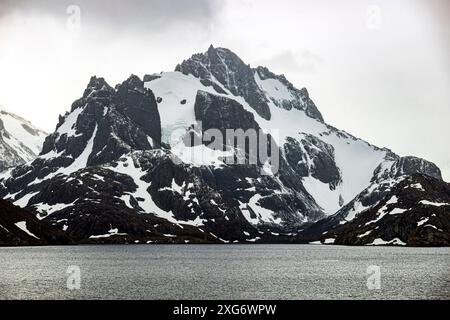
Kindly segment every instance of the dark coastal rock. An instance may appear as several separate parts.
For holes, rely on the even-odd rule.
[[[40,221],[32,214],[4,200],[0,200],[0,246],[11,246],[52,245],[70,244],[71,242],[67,236],[61,231]]]

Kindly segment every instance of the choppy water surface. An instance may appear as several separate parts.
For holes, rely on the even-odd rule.
[[[17,248],[0,248],[0,299],[414,299],[450,299],[450,248],[355,247],[307,245],[119,245],[112,246],[29,247]],[[367,286],[367,268],[372,265],[381,267],[381,289],[369,290]],[[67,268],[72,265],[79,266],[81,273],[81,289],[69,290],[67,286]]]

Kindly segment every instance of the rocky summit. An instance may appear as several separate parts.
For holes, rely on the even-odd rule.
[[[327,124],[305,88],[298,89],[282,75],[276,75],[265,67],[252,68],[229,49],[211,47],[204,53],[196,54],[180,63],[173,72],[145,75],[142,80],[134,74],[115,88],[99,77],[92,77],[82,95],[60,119],[54,132],[46,138],[39,155],[14,165],[0,173],[0,197],[29,212],[30,226],[34,223],[48,227],[49,236],[57,232],[73,243],[300,243],[318,242],[326,244],[440,246],[449,245],[450,186],[442,180],[439,168],[431,162],[415,157],[401,157],[386,148],[379,148]],[[25,244],[12,236],[3,236],[1,244]],[[21,223],[19,228],[24,227],[38,238],[45,238],[35,233],[37,229]],[[19,231],[9,223],[3,233]]]

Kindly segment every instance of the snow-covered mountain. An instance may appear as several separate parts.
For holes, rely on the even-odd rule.
[[[409,158],[402,158],[387,149],[381,149],[351,135],[326,124],[305,88],[298,90],[282,76],[275,75],[263,67],[252,69],[238,58],[235,54],[226,49],[210,47],[206,54],[197,54],[176,67],[182,72],[164,73],[159,75],[147,76],[153,80],[146,83],[146,87],[152,90],[160,102],[161,123],[163,132],[171,132],[177,128],[184,128],[196,121],[194,107],[198,90],[235,100],[243,106],[245,110],[253,114],[258,125],[267,132],[275,129],[279,130],[279,143],[286,161],[302,180],[303,186],[327,215],[333,214],[350,201],[371,183],[376,170],[394,170],[398,163],[403,163]],[[436,166],[422,159],[417,159],[417,162],[410,164],[410,171],[428,173],[441,179],[440,171]],[[270,107],[261,109],[253,97],[258,98]],[[187,101],[183,106],[179,101]],[[247,76],[250,71],[253,77]]]
[[[39,154],[41,150],[43,142],[47,134],[33,126],[30,122],[10,112],[0,109],[0,172],[7,168],[23,164],[36,158]]]
[[[332,243],[346,245],[374,245],[389,244],[419,246],[444,246],[450,244],[450,184],[427,175],[415,174],[409,176],[403,175],[370,187],[348,205],[351,213],[355,212],[355,208],[359,208],[358,213],[351,220],[348,216],[344,217],[339,213],[312,226],[310,231],[316,234],[321,234],[320,240],[325,243]],[[347,214],[347,209],[341,212]]]
[[[75,241],[110,242],[280,242],[303,241],[303,233],[309,239],[355,219],[364,211],[378,205],[402,177],[420,174],[442,180],[439,169],[427,160],[411,157],[401,157],[387,149],[379,148],[327,124],[305,88],[297,89],[283,76],[276,75],[263,67],[251,68],[229,49],[211,47],[204,53],[195,55],[179,64],[173,72],[145,75],[142,82],[137,76],[132,76],[114,89],[101,78],[93,77],[81,98],[74,102],[69,113],[62,117],[54,133],[46,139],[41,155],[34,162],[0,173],[0,196],[35,213],[38,218],[63,230]],[[254,130],[262,132],[257,141],[267,138],[268,143],[258,144],[258,151],[278,150],[280,154],[278,166],[258,156],[255,162],[250,162],[251,152],[229,139],[221,140],[221,149],[213,149],[206,143],[195,138],[209,129],[215,129],[221,134],[231,129]],[[226,158],[243,156],[244,164],[230,164]],[[448,213],[449,208],[444,205],[443,210]]]

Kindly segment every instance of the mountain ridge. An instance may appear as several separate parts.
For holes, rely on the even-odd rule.
[[[251,68],[229,49],[210,47],[206,53],[194,55],[177,66],[176,71],[144,76],[143,80],[134,75],[113,88],[102,78],[92,77],[82,97],[73,103],[69,112],[60,119],[55,132],[48,136],[40,156],[29,164],[18,166],[0,174],[0,197],[26,208],[44,222],[64,230],[69,236],[78,241],[165,243],[201,243],[306,242],[302,234],[321,238],[315,230],[328,231],[344,220],[350,225],[362,213],[379,204],[399,177],[422,174],[442,180],[439,168],[431,162],[416,157],[401,157],[386,148],[379,148],[327,124],[305,88],[298,90],[283,76],[278,76],[263,67]],[[207,128],[228,129],[248,129],[261,130],[264,137],[270,137],[272,150],[279,150],[279,168],[272,162],[259,161],[249,164],[249,151],[225,139],[220,150],[211,149],[205,141],[189,145],[186,138],[205,134],[196,127],[201,122]],[[225,161],[226,157],[243,155],[244,164],[230,164]],[[258,146],[257,151],[264,151],[267,147]]]
[[[40,153],[44,139],[48,134],[37,128],[29,121],[9,111],[0,108],[0,151],[2,156],[0,158],[0,172],[8,168],[23,164],[36,158]]]

